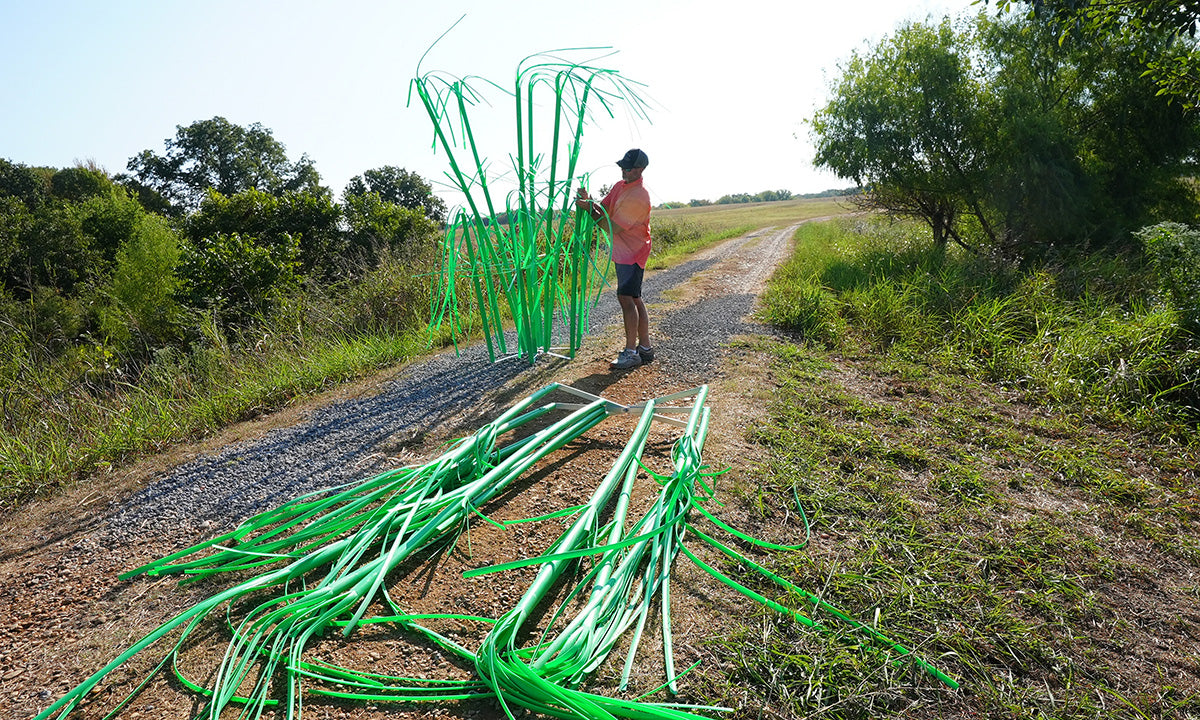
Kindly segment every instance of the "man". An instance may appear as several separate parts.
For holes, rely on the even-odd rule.
[[[612,258],[616,267],[618,301],[622,311],[625,335],[625,347],[611,365],[611,369],[629,369],[653,360],[654,354],[649,338],[648,315],[641,297],[641,288],[645,267],[651,248],[649,222],[651,206],[649,195],[643,185],[642,174],[648,163],[647,155],[641,149],[631,149],[616,164],[621,168],[622,178],[599,204],[590,198],[586,188],[579,188],[576,202],[577,208],[588,213],[605,228],[612,231]]]

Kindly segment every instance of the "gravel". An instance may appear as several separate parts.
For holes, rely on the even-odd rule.
[[[189,530],[217,531],[234,526],[244,518],[302,494],[372,476],[392,465],[384,451],[397,436],[417,436],[479,403],[484,394],[532,370],[530,365],[515,359],[490,363],[483,343],[463,349],[459,358],[451,350],[410,366],[373,397],[340,401],[316,411],[300,425],[272,430],[259,440],[232,444],[217,452],[185,463],[126,500],[99,528],[103,543],[143,542],[150,536],[172,535],[180,539]],[[754,234],[768,249],[744,260],[746,270],[721,279],[724,292],[654,318],[656,348],[663,371],[694,384],[704,381],[717,366],[721,346],[732,336],[756,328],[744,319],[757,297],[749,290],[772,270],[781,244],[785,245],[794,228]],[[650,305],[662,301],[665,293],[744,248],[751,238],[742,238],[725,243],[714,253],[647,276],[643,298]],[[593,332],[621,321],[613,292],[606,291],[590,314]]]

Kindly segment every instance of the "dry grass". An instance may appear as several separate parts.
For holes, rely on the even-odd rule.
[[[803,220],[827,216],[845,214],[853,209],[841,198],[804,198],[785,201],[757,203],[713,205],[653,211],[652,221],[689,221],[697,223],[704,227],[705,231],[715,233],[734,228],[748,226],[759,228],[769,226],[784,226]]]

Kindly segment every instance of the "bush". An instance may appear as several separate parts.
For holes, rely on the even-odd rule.
[[[127,350],[134,339],[143,338],[148,351],[177,337],[182,312],[175,297],[180,285],[176,272],[180,259],[180,243],[176,234],[160,216],[146,215],[141,218],[131,238],[117,252],[114,271],[106,292],[110,304],[102,311],[101,326],[107,337],[121,350]]]
[[[1167,222],[1144,228],[1135,234],[1142,242],[1151,264],[1155,271],[1160,290],[1173,304],[1180,313],[1181,320],[1188,329],[1195,333],[1200,327],[1200,231],[1182,224]]]
[[[194,243],[219,235],[253,237],[257,246],[290,254],[294,251],[298,270],[306,274],[323,269],[331,260],[330,253],[336,251],[341,211],[326,193],[289,191],[274,195],[251,188],[228,197],[210,190],[198,211],[186,218],[185,233]]]
[[[662,250],[677,244],[697,241],[704,235],[704,230],[698,223],[690,221],[664,221],[655,223],[652,229],[652,247],[658,250]]]
[[[290,236],[281,237],[270,247],[261,246],[255,238],[236,233],[228,234],[222,233],[185,245],[181,253],[178,272],[182,280],[178,296],[186,306],[199,310],[212,311],[220,325],[243,325],[254,316],[268,314],[281,294],[296,284],[296,270],[299,251],[297,241]]]
[[[349,195],[345,198],[344,211],[349,230],[342,245],[337,249],[337,257],[345,263],[359,265],[369,269],[381,265],[389,256],[393,259],[419,255],[432,248],[437,226],[422,210],[410,209],[398,204],[382,200],[376,192],[357,195]]]

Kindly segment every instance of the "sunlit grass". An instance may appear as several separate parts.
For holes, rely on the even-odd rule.
[[[1196,484],[1175,481],[1197,458],[1197,442],[1160,442],[1130,430],[1097,429],[1069,412],[1012,410],[1010,393],[995,385],[897,353],[856,353],[851,360],[816,343],[763,340],[743,343],[738,352],[761,354],[777,384],[768,422],[747,431],[770,455],[753,488],[738,488],[741,495],[790,497],[793,488],[812,522],[814,540],[805,551],[772,555],[772,568],[795,582],[913,642],[962,681],[965,693],[952,693],[842,637],[821,636],[762,613],[739,620],[736,630],[710,643],[722,672],[706,675],[712,698],[737,698],[741,708],[769,707],[780,717],[961,717],[1076,718],[1188,717],[1200,710],[1194,683],[1160,693],[1175,664],[1195,655],[1194,621],[1169,619],[1195,612],[1194,580],[1200,522]],[[1145,650],[1169,639],[1173,650],[1159,655]],[[779,600],[797,607],[799,597]]]
[[[796,235],[796,255],[778,272],[765,295],[761,315],[767,321],[829,347],[857,348],[940,362],[941,366],[977,372],[1023,391],[1029,400],[1069,406],[1122,419],[1167,420],[1196,416],[1197,380],[1200,376],[1200,347],[1180,325],[1178,312],[1149,294],[1142,269],[1128,259],[1116,264],[1113,258],[1073,258],[1061,265],[1020,269],[957,252],[938,253],[916,227],[844,218],[834,222],[804,225]]]

